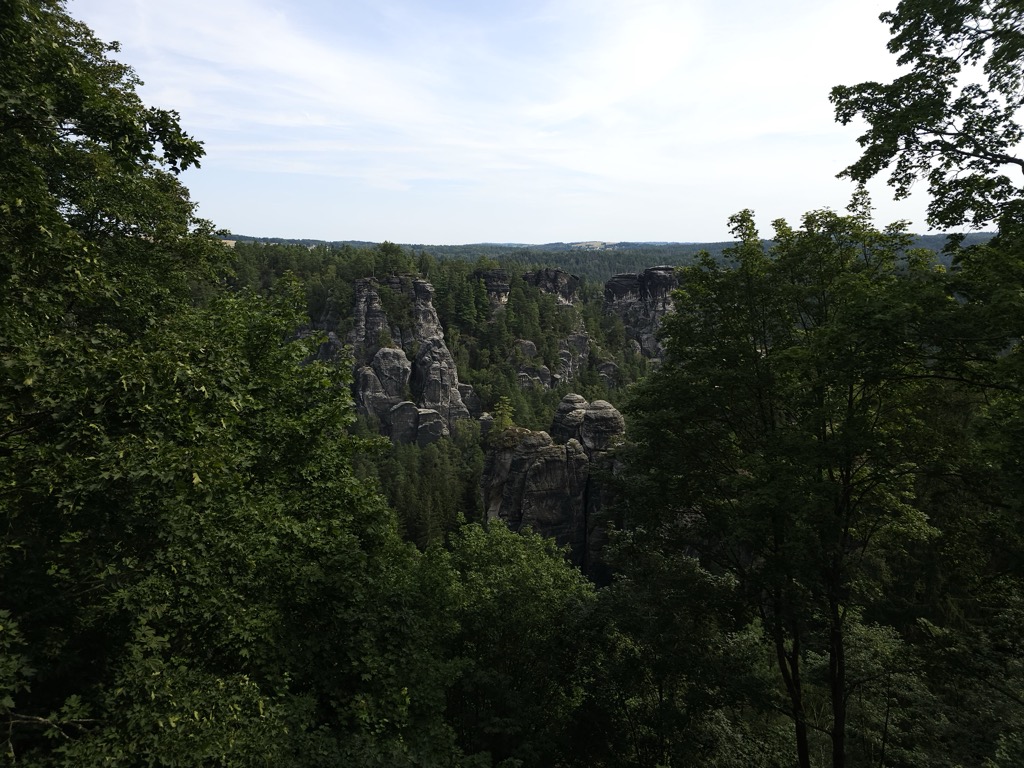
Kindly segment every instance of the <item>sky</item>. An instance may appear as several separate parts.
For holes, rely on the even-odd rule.
[[[67,11],[90,26],[102,40],[121,42],[117,58],[136,69],[145,103],[179,111],[184,129],[205,143],[203,165],[182,175],[201,216],[239,235],[426,244],[654,241],[705,242],[728,240],[728,216],[750,207],[765,237],[778,217],[796,224],[807,210],[845,208],[854,186],[835,175],[858,157],[858,126],[835,124],[828,94],[833,85],[892,79],[897,72],[879,16],[894,0],[380,0],[68,0]],[[925,233],[924,190],[896,203],[883,179],[870,185],[879,226],[901,218]]]

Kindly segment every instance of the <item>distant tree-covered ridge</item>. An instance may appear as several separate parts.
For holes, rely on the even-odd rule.
[[[690,243],[603,243],[596,245],[590,243],[518,244],[425,245],[405,244],[402,249],[412,254],[426,253],[435,258],[474,261],[490,259],[524,268],[543,266],[558,268],[595,282],[604,282],[615,274],[639,272],[646,268],[658,265],[686,266],[694,263],[700,253],[706,252],[721,261],[725,249],[731,246],[733,242]],[[223,237],[236,242],[255,242],[267,244],[298,245],[310,248],[321,246],[332,248],[370,248],[378,244],[359,241],[332,241],[262,237],[231,234]],[[916,235],[911,247],[925,248],[942,255],[950,237],[943,234]],[[968,232],[963,239],[964,245],[981,244],[993,236],[988,232]],[[940,255],[940,262],[948,265],[949,257]]]

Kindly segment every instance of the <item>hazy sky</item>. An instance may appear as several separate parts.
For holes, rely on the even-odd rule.
[[[857,157],[857,127],[834,124],[828,94],[832,85],[891,78],[895,70],[879,15],[896,0],[294,0],[69,0],[68,9],[105,39],[122,42],[121,58],[146,82],[141,94],[148,104],[179,110],[185,128],[206,144],[202,168],[182,175],[203,215],[222,228],[249,235],[443,244],[482,242],[627,241],[711,241],[728,239],[727,217],[742,208],[753,208],[765,235],[779,216],[795,223],[807,209],[845,207],[853,188],[834,175]],[[924,197],[897,204],[883,182],[872,187],[880,224],[903,218],[924,232]]]

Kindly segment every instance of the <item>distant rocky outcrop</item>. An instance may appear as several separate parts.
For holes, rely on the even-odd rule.
[[[574,304],[577,298],[577,291],[582,283],[580,278],[565,271],[553,268],[543,268],[532,272],[524,273],[523,278],[526,283],[546,293],[555,295],[560,304]]]
[[[454,424],[463,419],[484,419],[484,405],[470,386],[460,381],[453,355],[448,348],[434,302],[434,289],[427,280],[411,275],[393,275],[355,280],[350,317],[338,303],[328,300],[320,311],[319,321],[310,327],[328,332],[328,340],[320,349],[321,358],[342,359],[341,349],[351,347],[353,362],[353,389],[357,410],[379,424],[382,432],[397,442],[425,444],[451,433]],[[508,358],[522,389],[554,389],[580,380],[589,370],[611,389],[632,375],[630,367],[625,375],[610,358],[614,351],[598,348],[577,316],[577,328],[554,342],[545,336],[543,355],[537,349],[540,339],[518,339]],[[672,292],[677,283],[673,267],[655,267],[638,274],[617,275],[605,285],[604,311],[620,316],[635,353],[658,359],[663,352],[656,336],[663,317],[672,309]],[[553,296],[572,314],[581,280],[564,270],[545,268],[525,273],[522,279],[539,290]],[[496,268],[473,271],[477,291],[485,288],[494,318],[507,311],[511,280],[507,270]]]
[[[570,560],[597,582],[607,581],[607,569],[601,556],[607,533],[600,523],[600,514],[606,503],[606,493],[599,476],[611,467],[610,450],[624,431],[624,419],[611,404],[600,400],[589,403],[580,395],[568,394],[559,404],[549,432],[512,429],[497,437],[487,456],[482,481],[483,503],[488,519],[500,519],[515,531],[528,528],[555,539],[559,546],[568,546]]]
[[[636,274],[621,274],[613,276],[605,285],[605,296],[604,311],[620,316],[624,324],[627,338],[634,342],[637,350],[646,357],[661,359],[664,351],[656,336],[664,316],[673,309],[672,292],[678,285],[674,266],[657,266]]]
[[[570,334],[559,342],[559,360],[556,373],[557,377],[556,383],[565,382],[571,382],[577,380],[585,369],[590,355],[590,336],[583,329]]]
[[[473,273],[473,277],[483,282],[490,302],[492,306],[503,306],[507,304],[510,291],[510,279],[507,270],[496,268],[477,270]]]
[[[424,445],[448,434],[456,421],[471,418],[468,400],[478,407],[478,400],[468,385],[459,383],[455,362],[445,343],[442,328],[433,304],[433,287],[425,280],[407,276],[394,276],[381,280],[369,278],[356,280],[352,330],[345,336],[354,356],[354,394],[358,411],[377,419],[384,433],[397,442],[415,442]]]
[[[515,428],[502,435],[503,444],[488,453],[483,476],[484,505],[488,519],[500,519],[515,531],[528,528],[556,540],[560,546],[569,545],[572,561],[579,565],[584,561],[586,548],[586,487],[589,476],[589,460],[579,442],[557,445],[548,433]]]
[[[581,325],[580,330],[572,333],[559,341],[558,358],[553,370],[546,366],[523,363],[519,369],[519,383],[522,388],[541,386],[552,388],[561,384],[577,380],[587,365],[590,351],[590,338]],[[578,289],[581,284],[580,278],[562,270],[551,268],[543,268],[523,274],[523,281],[547,294],[554,295],[559,304],[568,306],[576,302]],[[535,345],[534,354],[525,356],[530,360],[535,356]],[[519,341],[520,346],[525,342]]]
[[[513,346],[513,352],[508,361],[518,364],[517,373],[517,383],[521,389],[530,389],[536,387],[551,387],[555,382],[554,376],[549,368],[540,361],[536,344],[532,341],[527,339],[518,339]]]
[[[416,443],[420,448],[435,442],[448,433],[447,427],[437,410],[418,408],[413,402],[405,401],[397,404],[390,409],[384,418],[383,424],[388,434],[394,442],[406,444]]]
[[[611,361],[606,361],[598,364],[597,367],[598,376],[605,387],[610,390],[616,389],[620,384],[621,373],[618,365]]]
[[[605,455],[614,445],[617,438],[624,433],[625,423],[621,413],[607,401],[599,400],[589,403],[579,394],[568,394],[562,400],[556,410],[550,431],[553,439],[558,443],[566,443],[574,438],[582,445],[591,459]]]
[[[587,367],[590,358],[591,342],[589,334],[582,329],[571,333],[559,341],[558,360],[554,370],[540,362],[536,345],[533,341],[522,339],[516,341],[513,355],[509,360],[518,364],[517,375],[520,388],[527,389],[538,387],[552,388],[578,380]],[[608,362],[601,365],[615,367],[614,363]]]
[[[459,383],[458,389],[464,403],[473,419],[480,419],[484,413],[482,400],[471,385]]]

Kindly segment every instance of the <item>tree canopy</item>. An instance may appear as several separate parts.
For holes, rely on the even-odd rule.
[[[1016,0],[902,0],[894,11],[881,14],[892,35],[888,48],[907,71],[890,83],[866,82],[851,86],[837,86],[830,92],[837,120],[845,125],[860,116],[869,126],[858,140],[863,150],[862,157],[840,174],[862,183],[892,166],[889,181],[899,198],[907,196],[916,178],[926,179],[930,195],[929,225],[939,228],[957,227],[965,223],[978,227],[1005,217],[1020,220],[1024,162],[1018,147],[1024,137],[1020,123],[1020,111],[1024,103],[1024,12]]]
[[[937,763],[950,756],[931,751],[945,739],[967,739],[928,726],[921,713],[943,711],[963,729],[971,716],[948,697],[947,678],[925,671],[930,663],[951,673],[934,638],[970,645],[969,637],[989,637],[984,605],[1014,612],[1022,573],[1002,558],[1020,559],[1019,521],[1004,515],[1007,475],[987,471],[995,455],[977,430],[994,428],[987,403],[1020,403],[1020,386],[998,372],[1020,358],[1012,343],[1019,327],[1010,314],[995,320],[992,303],[977,291],[997,259],[977,253],[956,276],[934,266],[929,254],[905,249],[911,239],[900,226],[874,230],[863,194],[858,194],[848,217],[825,211],[808,213],[798,230],[776,221],[773,247],[766,251],[747,211],[731,219],[738,242],[725,269],[710,260],[682,271],[676,311],[663,326],[668,357],[636,390],[629,410],[632,443],[621,480],[626,532],[621,540],[625,589],[656,615],[674,613],[715,583],[722,597],[704,608],[723,632],[753,632],[761,639],[761,662],[774,668],[776,705],[792,721],[792,759],[799,765],[870,765],[884,755],[889,764]],[[958,750],[951,764],[991,761],[1000,739],[1014,740],[1023,714],[1008,691],[999,732],[988,735],[979,754]],[[1007,536],[997,557],[976,555],[967,565],[959,548],[980,546],[997,518]],[[960,671],[956,685],[979,696],[989,683]],[[990,658],[1019,691],[1010,653]],[[758,667],[739,646],[734,666],[756,680]],[[665,578],[664,558],[682,573],[698,570],[683,586]],[[746,706],[773,710],[750,684]],[[954,618],[941,605],[955,594],[962,613]],[[988,577],[1000,581],[1003,597],[979,586]],[[740,710],[730,728],[742,730],[748,722]],[[668,641],[640,634],[658,648]],[[979,478],[986,477],[990,493],[981,493]],[[973,592],[955,580],[973,581]],[[927,577],[945,582],[927,587]]]

